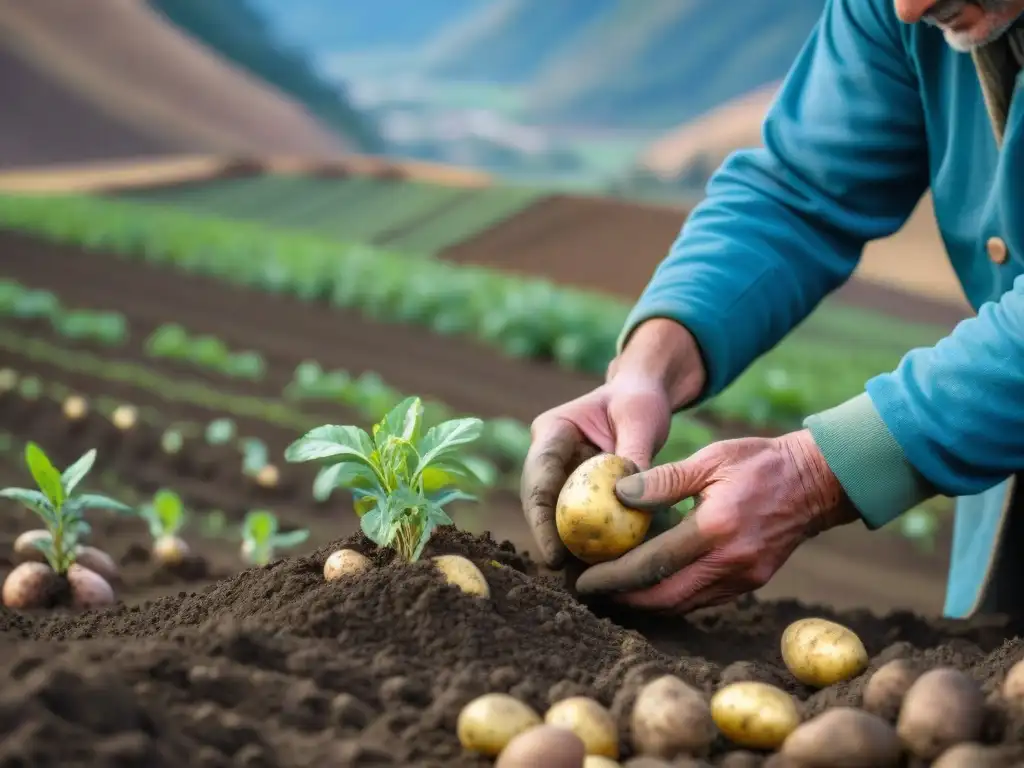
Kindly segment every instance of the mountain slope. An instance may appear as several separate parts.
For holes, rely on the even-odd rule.
[[[373,126],[348,103],[343,93],[320,78],[304,56],[287,48],[275,38],[270,28],[248,0],[150,0],[150,5],[172,22],[237,65],[296,99],[324,124],[350,140],[359,150],[370,152],[382,150],[382,141]]]
[[[0,159],[7,166],[131,157],[166,153],[293,154],[336,156],[346,153],[346,140],[325,128],[286,95],[238,69],[174,27],[138,0],[91,0],[86,4],[55,0],[34,0],[30,3],[6,3],[0,16],[0,50],[4,52],[0,89],[5,104],[17,105],[0,122]]]
[[[577,36],[589,26],[618,5],[621,0],[494,0],[455,24],[431,42],[424,54],[422,65],[427,74],[436,77],[492,82],[518,83],[532,77]]]

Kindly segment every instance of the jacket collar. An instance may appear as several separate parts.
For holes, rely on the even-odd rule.
[[[973,50],[971,55],[977,72],[987,110],[997,142],[1001,146],[1004,137],[1010,104],[1018,74],[1021,68],[1010,40],[1010,35],[1022,35],[1021,25],[1017,25],[1010,33],[1001,37],[989,44]],[[1022,40],[1018,39],[1012,42],[1020,46]]]

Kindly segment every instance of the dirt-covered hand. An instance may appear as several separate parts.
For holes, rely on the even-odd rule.
[[[576,399],[541,414],[532,424],[532,441],[523,468],[521,480],[521,499],[525,516],[540,550],[542,560],[550,569],[564,566],[567,551],[558,534],[555,523],[555,507],[558,496],[569,474],[585,460],[601,452],[612,452],[631,460],[641,469],[646,469],[667,438],[671,413],[668,396],[659,381],[620,372],[608,383]]]
[[[711,444],[684,461],[663,465],[620,480],[615,491],[623,503],[636,508],[653,509],[693,497],[697,503],[689,515],[674,528],[653,538],[614,561],[596,565],[584,571],[575,584],[580,594],[614,594],[617,600],[635,607],[681,613],[726,602],[766,584],[801,542],[827,529],[859,518],[808,431],[802,430],[775,439],[753,438],[730,440]]]

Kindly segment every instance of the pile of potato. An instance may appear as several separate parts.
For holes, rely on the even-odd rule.
[[[620,734],[615,719],[601,703],[581,695],[557,702],[542,716],[528,705],[505,693],[484,694],[465,705],[458,718],[457,735],[464,748],[496,759],[496,768],[614,768],[618,766],[667,767],[706,757],[716,739],[723,737],[734,747],[756,753],[779,752],[784,768],[894,768],[905,764],[907,758],[940,768],[980,768],[990,766],[981,743],[985,702],[980,685],[966,674],[948,666],[925,671],[908,660],[897,659],[877,669],[864,687],[861,707],[839,706],[803,722],[798,701],[780,688],[760,682],[737,682],[723,686],[710,697],[672,674],[649,681],[637,694],[630,717],[632,758],[620,764]],[[781,654],[794,678],[819,689],[859,675],[867,667],[867,653],[854,632],[833,622],[812,618],[796,621],[783,633]],[[999,694],[1007,705],[1024,712],[1024,664],[1023,660],[1010,670]]]
[[[480,569],[470,559],[457,555],[443,555],[432,558],[432,562],[449,584],[457,587],[467,594],[485,598],[490,596],[490,589],[487,581]],[[357,551],[349,549],[342,549],[334,552],[326,559],[323,570],[325,580],[333,581],[346,577],[356,576],[370,569],[373,565],[370,559]]]

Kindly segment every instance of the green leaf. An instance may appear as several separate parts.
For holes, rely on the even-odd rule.
[[[97,453],[96,449],[91,449],[82,456],[62,473],[61,478],[61,483],[65,494],[70,496],[78,485],[93,467]]]
[[[371,456],[374,449],[373,443],[369,435],[362,429],[352,426],[326,425],[314,429],[288,446],[285,452],[285,459],[292,463],[329,460],[341,461],[346,460],[360,462],[372,468]]]
[[[424,409],[420,397],[411,396],[403,400],[388,412],[374,430],[374,441],[379,450],[385,444],[388,438],[398,438],[413,443],[418,437]]]
[[[0,490],[0,498],[7,498],[18,502],[29,509],[37,513],[49,526],[57,525],[56,512],[48,498],[40,491],[32,489],[7,488]]]
[[[264,510],[255,510],[249,512],[246,516],[243,523],[243,536],[262,546],[270,543],[278,529],[278,521],[274,513]]]
[[[427,500],[432,505],[440,508],[447,504],[458,500],[475,501],[476,497],[458,490],[450,489],[434,493],[427,493]]]
[[[417,447],[420,457],[419,463],[414,474],[414,478],[418,478],[425,469],[440,459],[446,457],[457,447],[471,442],[477,439],[483,431],[483,420],[476,418],[463,418],[448,421],[431,428],[424,436]]]
[[[322,502],[329,498],[332,492],[338,487],[363,488],[376,486],[377,482],[376,474],[368,467],[362,464],[346,462],[340,462],[320,469],[313,483],[313,495],[316,500]]]
[[[40,490],[47,498],[55,509],[59,509],[65,500],[65,496],[61,480],[61,475],[51,462],[43,450],[35,442],[29,442],[26,447],[25,458],[30,471]]]
[[[160,525],[162,535],[172,535],[179,531],[184,522],[184,506],[179,496],[171,490],[162,489],[154,495],[153,507]]]
[[[72,500],[77,510],[84,511],[96,509],[104,509],[123,514],[134,514],[137,510],[131,506],[102,495],[94,494],[84,494],[76,497]]]
[[[387,547],[391,541],[391,537],[387,537],[387,527],[384,512],[381,505],[377,504],[360,518],[360,526],[363,533],[373,542],[380,547]]]
[[[232,440],[236,433],[236,426],[233,420],[226,418],[219,418],[211,421],[207,426],[205,432],[205,439],[208,444],[213,445],[221,445],[226,444]]]
[[[299,529],[289,532],[275,535],[272,539],[272,546],[275,548],[286,548],[296,546],[306,541],[310,535],[309,529]]]

